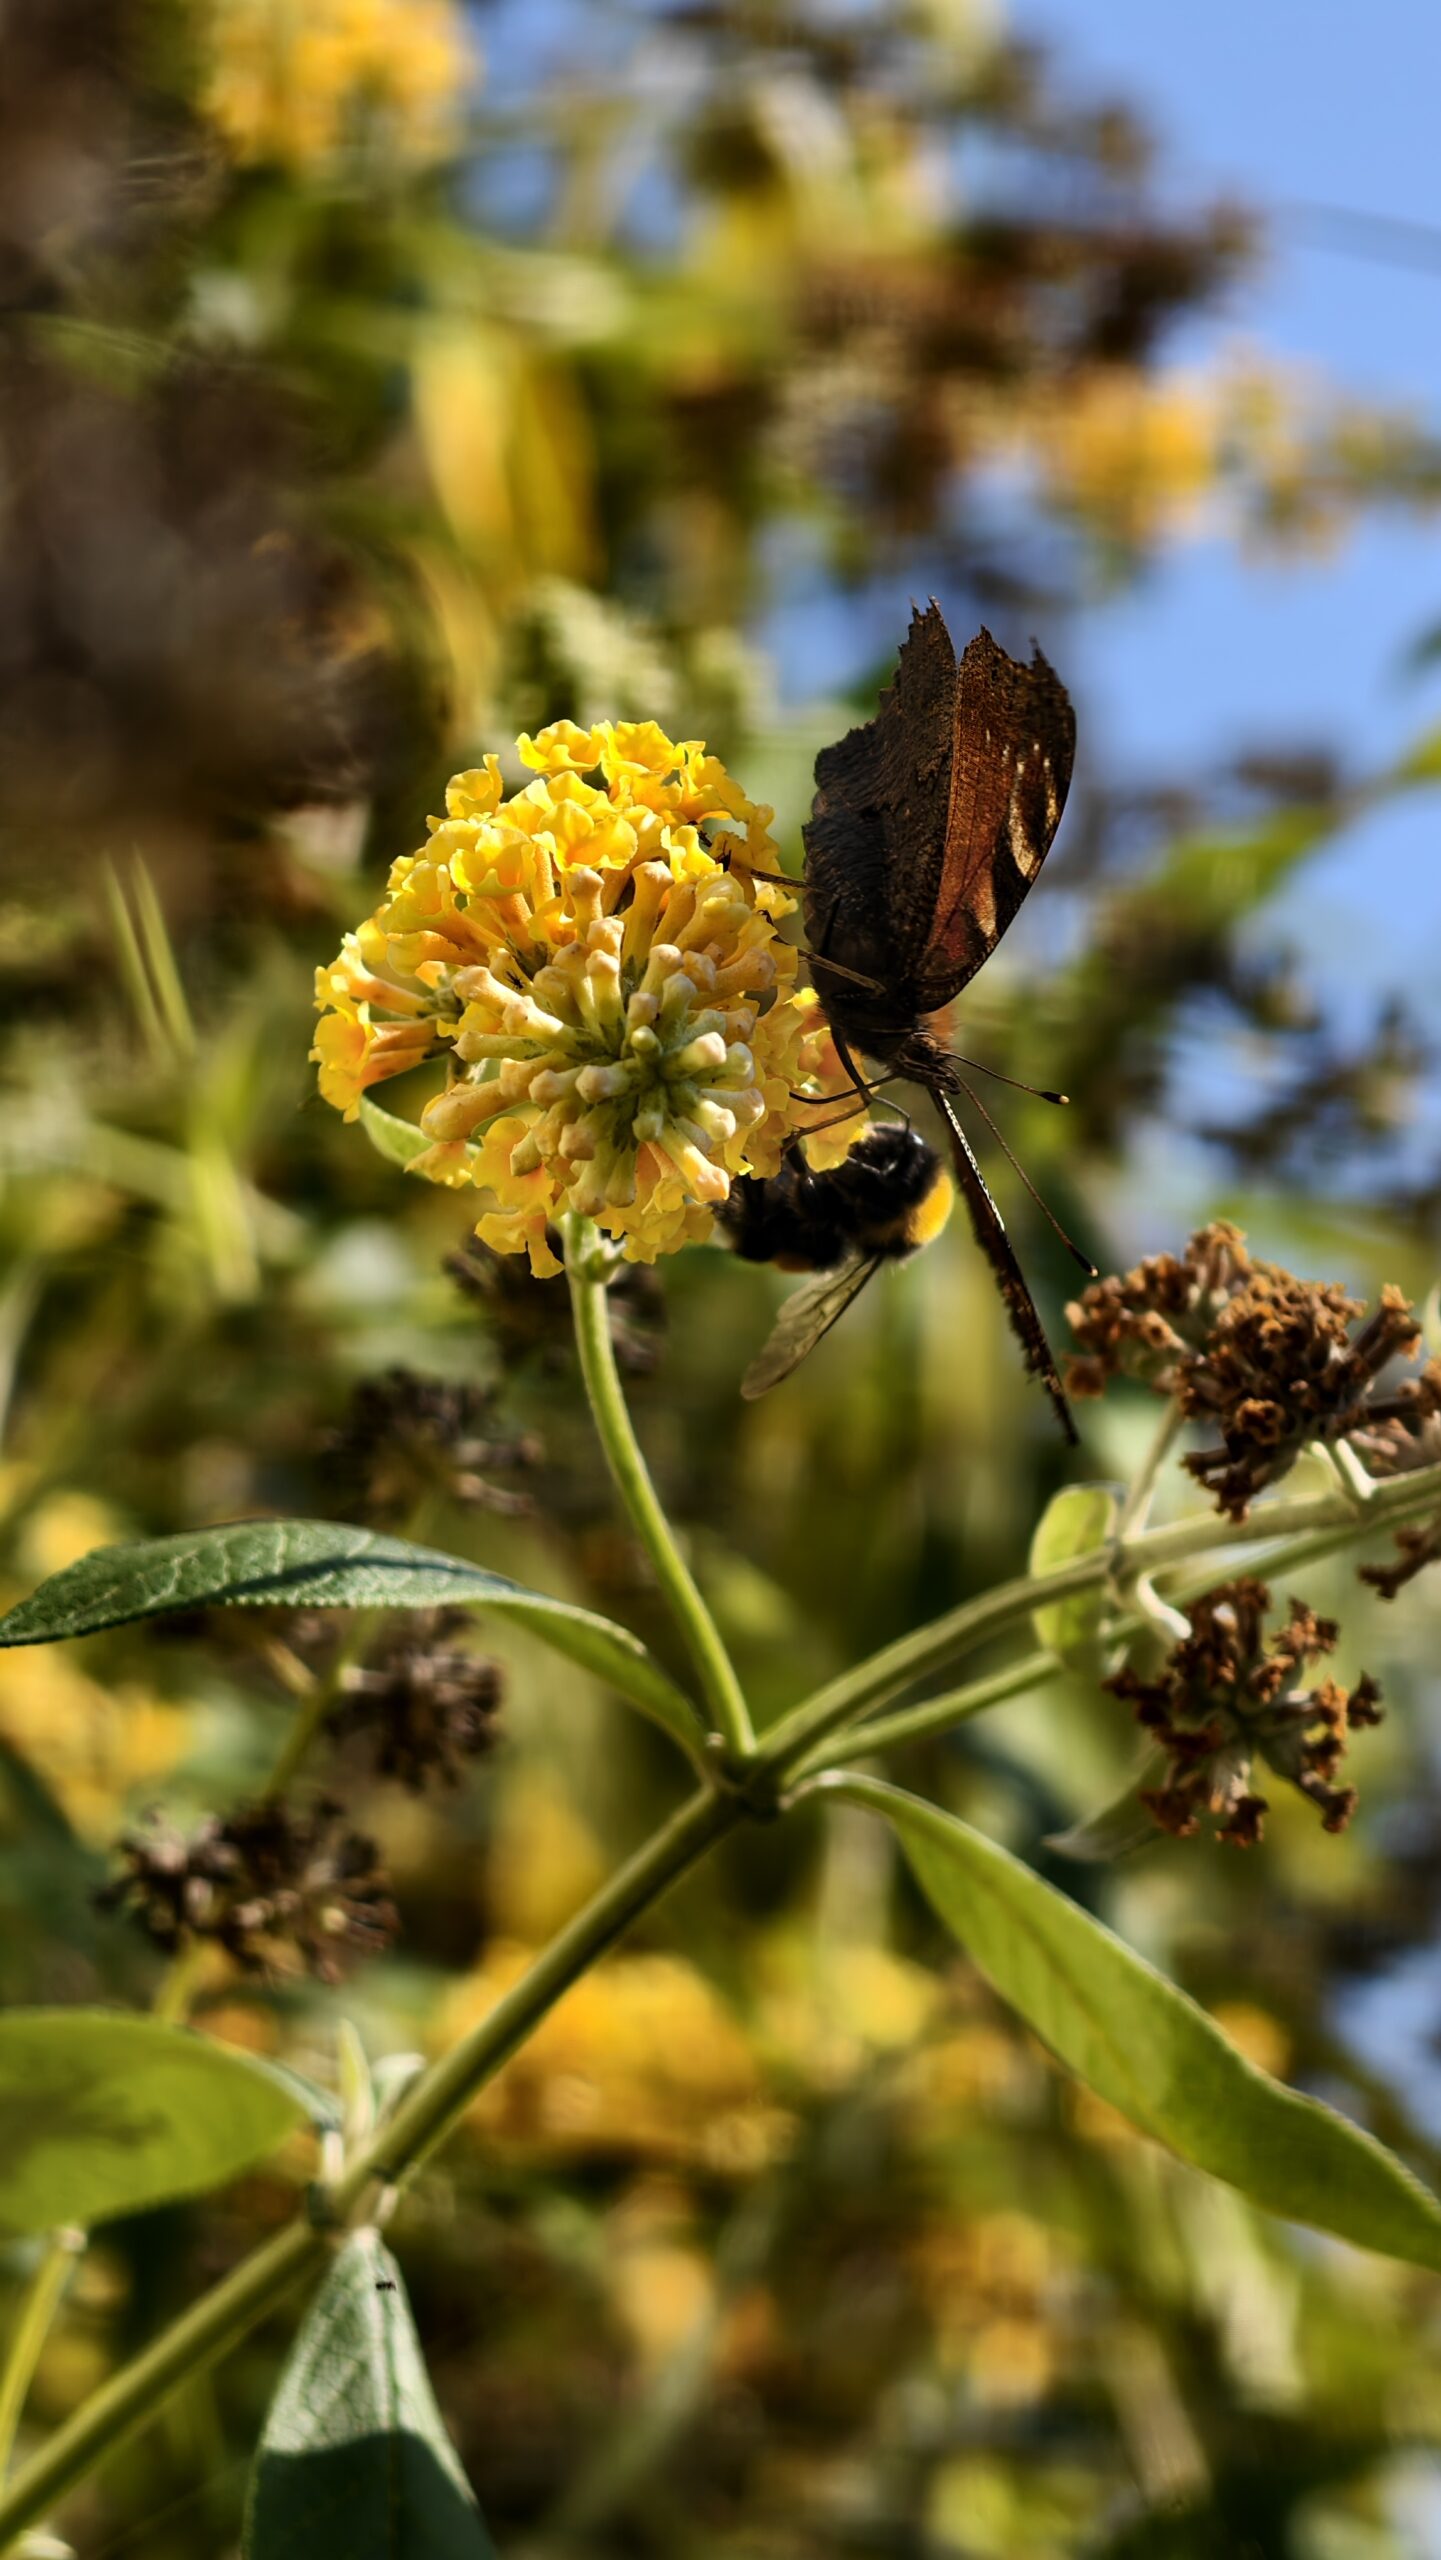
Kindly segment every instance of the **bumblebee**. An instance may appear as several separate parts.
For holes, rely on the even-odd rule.
[[[838,1166],[820,1173],[809,1166],[799,1141],[789,1147],[776,1176],[738,1179],[716,1217],[741,1258],[815,1275],[785,1303],[769,1340],[742,1379],[741,1394],[753,1400],[792,1373],[886,1261],[902,1261],[939,1234],[953,1205],[954,1188],[937,1152],[909,1127],[889,1124],[868,1132]]]

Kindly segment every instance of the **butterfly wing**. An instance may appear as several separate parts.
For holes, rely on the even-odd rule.
[[[918,1010],[927,1014],[947,1004],[982,964],[1015,916],[1051,845],[1065,804],[1074,759],[1075,719],[1066,690],[1038,649],[1028,666],[1010,658],[983,628],[965,649],[956,683],[943,864],[932,902],[924,951],[917,968]]]
[[[932,1088],[934,1099],[947,1127],[957,1180],[967,1204],[976,1240],[992,1267],[1010,1323],[1023,1348],[1027,1369],[1043,1383],[1068,1441],[1078,1446],[1079,1437],[1044,1329],[997,1208],[949,1095],[942,1088]]]
[[[787,1297],[769,1339],[741,1380],[741,1395],[749,1401],[758,1398],[791,1373],[839,1319],[881,1265],[883,1255],[856,1254],[834,1269],[817,1274]]]
[[[953,646],[935,602],[913,617],[891,687],[882,695],[875,717],[820,752],[816,764],[816,795],[805,831],[805,929],[819,993],[837,1028],[861,1046],[884,1055],[891,1031],[902,1035],[915,1016],[912,987],[942,879],[952,787],[951,767],[957,673]]]

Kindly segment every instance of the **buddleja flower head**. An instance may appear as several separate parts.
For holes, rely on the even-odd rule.
[[[775,1173],[797,1117],[791,1089],[818,1070],[826,1043],[815,998],[794,986],[797,956],[775,929],[794,901],[751,871],[775,866],[768,811],[749,802],[700,742],[673,743],[652,723],[578,726],[562,720],[517,745],[535,780],[506,798],[496,758],[454,780],[425,847],[393,865],[386,899],[318,979],[320,1092],[352,1118],[367,1087],[445,1049],[451,1076],[420,1116],[427,1146],[410,1169],[484,1195],[476,1233],[498,1252],[526,1251],[538,1277],[560,1268],[546,1231],[567,1210],[596,1220],[632,1260],[646,1261],[706,1237],[735,1177]]]

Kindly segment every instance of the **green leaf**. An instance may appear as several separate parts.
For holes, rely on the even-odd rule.
[[[1030,1548],[1029,1572],[1037,1576],[1071,1563],[1105,1545],[1114,1534],[1119,1510],[1117,1492],[1112,1486],[1096,1483],[1064,1487],[1053,1497],[1036,1528]],[[1069,1669],[1095,1674],[1100,1668],[1100,1631],[1106,1600],[1104,1588],[1099,1586],[1034,1609],[1031,1615],[1039,1644],[1057,1653]]]
[[[237,1523],[134,1544],[100,1548],[47,1580],[0,1621],[0,1648],[77,1637],[168,1612],[217,1605],[410,1608],[462,1603],[505,1614],[616,1688],[694,1754],[700,1728],[690,1703],[630,1631],[580,1606],[541,1594],[458,1558],[350,1525],[305,1520],[268,1520]]]
[[[436,2406],[398,2266],[375,2232],[364,2229],[346,2240],[301,2328],[266,2420],[252,2480],[244,2544],[245,2560],[413,2560],[487,2560],[493,2548]]]
[[[1112,1861],[1163,1837],[1143,1798],[1144,1792],[1157,1786],[1165,1772],[1165,1754],[1157,1750],[1147,1750],[1130,1782],[1109,1801],[1065,1830],[1046,1836],[1045,1847],[1078,1862],[1101,1863]]]
[[[271,2153],[305,2117],[304,2104],[267,2066],[185,2030],[143,2016],[75,2009],[14,2011],[0,2019],[0,2232],[36,2233],[67,2223],[87,2228],[98,2221],[222,2185]]]
[[[1203,2011],[1121,1940],[997,1845],[933,1806],[876,1779],[846,1778],[832,1789],[892,1823],[923,1891],[976,1965],[1067,2068],[1146,2134],[1269,2210],[1399,2259],[1441,2270],[1441,2203],[1381,2144],[1320,2102],[1290,2090],[1250,2064]]]
[[[404,1168],[434,1143],[416,1124],[386,1110],[372,1100],[368,1094],[362,1094],[359,1105],[359,1122],[378,1153],[387,1160]]]

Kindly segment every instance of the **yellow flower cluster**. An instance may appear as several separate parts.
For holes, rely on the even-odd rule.
[[[476,76],[477,60],[458,0],[214,0],[206,110],[238,161],[277,162],[297,171],[321,169],[358,136],[379,138],[396,158],[416,165],[442,159],[459,147],[466,95]]]
[[[798,954],[775,929],[794,901],[751,871],[775,866],[769,810],[751,803],[699,741],[674,743],[653,723],[604,723],[586,730],[564,720],[517,744],[534,780],[506,798],[496,757],[453,780],[425,847],[394,864],[383,904],[316,980],[321,1095],[353,1119],[364,1089],[445,1049],[450,1079],[420,1115],[424,1144],[410,1170],[485,1195],[476,1233],[499,1252],[528,1251],[538,1277],[559,1269],[546,1230],[568,1210],[596,1220],[631,1259],[646,1261],[708,1236],[734,1177],[775,1173],[786,1141],[804,1121],[792,1091],[821,1072],[830,1046],[813,994],[794,985]],[[813,1151],[813,1162],[844,1154],[854,1122]]]

